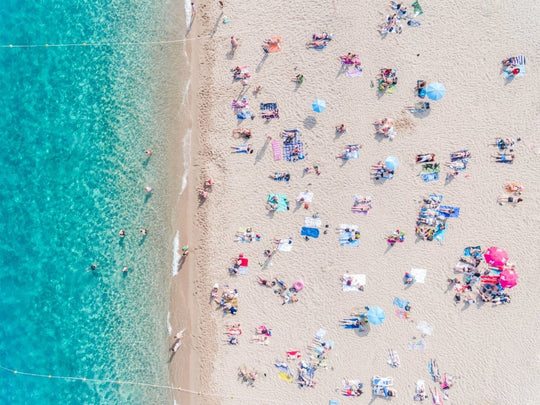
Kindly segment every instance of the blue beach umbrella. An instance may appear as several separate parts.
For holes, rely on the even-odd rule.
[[[391,156],[387,157],[384,163],[386,169],[394,171],[396,170],[399,164],[399,163],[398,159],[394,156]]]
[[[378,325],[382,324],[386,317],[385,312],[379,307],[370,307],[367,314],[368,321],[373,325]]]
[[[320,113],[325,110],[326,106],[325,100],[317,99],[312,103],[312,108],[314,112]]]
[[[446,91],[446,90],[443,84],[441,83],[436,82],[431,84],[427,87],[427,89],[426,93],[429,99],[434,100],[440,100],[445,95]]]

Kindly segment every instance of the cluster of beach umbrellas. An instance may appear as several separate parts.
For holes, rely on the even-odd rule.
[[[518,276],[514,269],[504,267],[507,263],[509,258],[507,253],[504,249],[497,247],[491,247],[484,252],[484,258],[489,265],[493,267],[499,268],[503,268],[499,276],[499,283],[503,289],[511,288],[517,285]]]

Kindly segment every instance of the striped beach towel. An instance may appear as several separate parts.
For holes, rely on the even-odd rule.
[[[277,161],[282,159],[281,146],[280,141],[276,140],[272,140],[272,145],[274,160]]]

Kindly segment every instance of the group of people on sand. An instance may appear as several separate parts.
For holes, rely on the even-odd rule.
[[[371,175],[374,180],[387,179],[392,179],[394,175],[394,170],[392,170],[386,167],[385,163],[382,161],[378,161],[377,163],[371,166]]]
[[[394,126],[394,119],[385,117],[385,118],[375,121],[373,124],[376,130],[375,135],[382,135],[387,138],[393,139],[395,135]]]
[[[515,265],[507,263],[505,266],[499,268],[494,272],[490,265],[486,263],[483,257],[483,252],[480,246],[466,248],[462,257],[454,268],[454,272],[463,275],[462,281],[456,277],[450,278],[448,280],[449,285],[453,287],[455,292],[454,299],[456,306],[462,302],[467,305],[473,305],[477,303],[477,298],[484,302],[490,302],[496,304],[505,304],[510,303],[510,297],[506,289],[503,288],[500,283],[500,272],[506,270],[514,270]],[[466,294],[464,298],[461,295]]]
[[[321,33],[317,33],[312,35],[312,40],[306,43],[306,47],[309,48],[322,49],[326,47],[329,41],[333,39],[333,34],[328,34],[327,32],[323,32]]]
[[[396,85],[398,81],[397,74],[397,69],[382,67],[377,77],[379,80],[379,84],[378,89],[382,92],[387,92],[391,90]]]
[[[509,163],[509,164],[513,163],[515,156],[513,152],[516,142],[513,138],[501,138],[499,137],[495,139],[494,143],[490,144],[492,146],[496,146],[498,150],[497,155],[491,155],[495,162],[500,163]],[[522,138],[518,138],[518,142],[519,140]]]
[[[351,53],[350,52],[345,55],[341,55],[339,58],[343,66],[344,65],[351,65],[355,67],[360,67],[361,63],[357,54]]]
[[[507,78],[511,79],[519,75],[525,64],[525,57],[521,56],[516,57],[511,57],[503,60],[502,63],[504,70],[506,74]]]
[[[219,292],[219,284],[215,284],[211,292],[211,300],[217,304],[218,304],[218,308],[222,310],[224,314],[229,313],[235,315],[238,310],[238,291],[235,289],[224,289],[220,297]]]
[[[422,199],[419,215],[417,219],[415,232],[418,237],[429,241],[433,240],[435,233],[443,231],[446,227],[447,216],[455,213],[455,209],[441,207],[442,196],[431,195]]]
[[[274,289],[274,293],[282,299],[282,305],[288,304],[292,304],[298,302],[297,294],[300,290],[300,286],[296,287],[297,283],[295,283],[289,288],[287,284],[281,279],[277,277],[275,277],[272,279],[263,278],[258,275],[258,283],[259,285]]]
[[[507,182],[504,184],[504,188],[507,193],[506,195],[501,195],[497,198],[497,202],[501,205],[506,204],[511,204],[513,205],[521,203],[524,200],[521,196],[524,190],[524,186],[522,184]]]

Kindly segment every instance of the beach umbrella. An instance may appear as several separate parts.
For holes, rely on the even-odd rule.
[[[378,325],[382,324],[385,319],[386,316],[384,311],[379,307],[372,307],[368,310],[367,317],[369,322],[373,325]]]
[[[504,289],[508,288],[511,288],[517,285],[518,276],[516,272],[512,269],[509,268],[504,270],[500,273],[499,282],[499,283]]]
[[[434,100],[440,100],[445,95],[446,91],[445,86],[441,83],[436,83],[438,82],[430,84],[427,88],[426,93],[429,99]]]
[[[314,112],[320,113],[325,110],[326,106],[325,100],[317,99],[312,103],[312,108]]]
[[[398,159],[394,156],[390,156],[388,157],[387,157],[384,163],[386,169],[394,171],[395,170],[396,170],[399,164],[399,163]]]
[[[508,259],[508,255],[505,250],[498,247],[491,247],[485,251],[484,256],[485,259],[488,264],[495,267],[502,267],[507,263]]]

